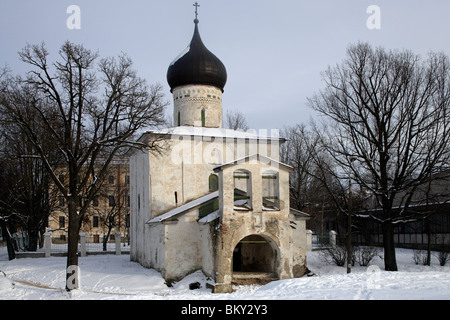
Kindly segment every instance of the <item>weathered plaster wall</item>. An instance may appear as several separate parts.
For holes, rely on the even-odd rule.
[[[145,225],[150,235],[149,241],[150,247],[150,267],[151,267],[157,270],[164,270],[166,262],[166,253],[165,246],[166,232],[164,224],[154,224],[150,225]]]
[[[190,273],[202,268],[202,246],[200,241],[201,239],[199,235],[200,231],[199,224],[197,223],[198,217],[198,210],[194,209],[176,219],[176,222],[172,222],[164,223],[165,228],[166,262],[163,275],[165,279],[171,281],[180,279]]]
[[[275,276],[281,279],[294,277],[294,265],[302,261],[307,248],[303,254],[303,248],[298,248],[296,241],[301,241],[301,227],[302,221],[297,222],[300,228],[294,230],[291,226],[289,208],[289,172],[280,168],[275,168],[259,162],[255,164],[247,163],[237,164],[226,168],[219,172],[220,187],[219,192],[223,207],[221,226],[217,235],[217,240],[215,258],[217,274],[215,292],[227,292],[231,291],[233,250],[241,239],[250,235],[259,235],[266,239],[276,251],[276,266]],[[252,209],[247,211],[240,211],[235,209],[233,200],[234,194],[233,189],[234,183],[233,172],[238,169],[245,169],[251,173],[252,188]],[[262,205],[262,173],[267,170],[277,170],[279,179],[280,210],[272,211],[264,211]]]
[[[293,273],[293,277],[299,277],[304,275],[306,271],[306,257],[307,251],[306,228],[306,220],[297,218],[293,214],[290,217],[291,225],[295,228],[292,228],[293,241],[292,246],[292,255]]]
[[[139,151],[130,157],[130,232],[131,230],[130,241],[131,245],[130,254],[131,260],[136,261],[145,266],[150,267],[150,254],[149,231],[145,223],[150,218],[150,203],[149,201],[151,193],[151,179],[149,170],[150,166],[149,161],[149,153]]]

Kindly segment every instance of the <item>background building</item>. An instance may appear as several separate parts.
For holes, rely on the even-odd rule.
[[[87,242],[98,243],[102,243],[104,238],[107,237],[112,241],[116,232],[120,232],[122,237],[126,242],[129,237],[130,202],[129,191],[130,178],[129,177],[129,164],[128,157],[117,158],[110,164],[108,172],[101,188],[93,200],[83,222],[80,232],[86,232]],[[66,243],[68,222],[68,215],[67,204],[64,197],[56,195],[56,203],[49,219],[49,226],[53,243]],[[66,172],[59,172],[60,181],[66,181],[65,176]],[[80,196],[80,203],[85,200]]]

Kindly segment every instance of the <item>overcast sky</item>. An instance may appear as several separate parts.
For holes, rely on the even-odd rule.
[[[223,97],[224,114],[227,110],[239,110],[244,113],[251,127],[255,129],[272,129],[309,121],[316,114],[306,106],[306,100],[323,87],[320,74],[329,66],[341,62],[345,57],[347,45],[364,40],[374,45],[392,49],[409,49],[424,56],[430,51],[442,51],[450,55],[450,0],[421,1],[417,0],[320,0],[314,1],[282,0],[199,0],[199,28],[203,42],[226,66],[228,79]],[[29,68],[18,60],[17,52],[28,43],[37,44],[44,41],[51,54],[52,61],[58,58],[58,49],[65,40],[83,44],[86,48],[97,50],[101,57],[115,56],[124,51],[131,57],[140,76],[149,82],[162,84],[170,104],[168,113],[172,114],[172,99],[166,79],[168,65],[190,42],[194,28],[194,0],[107,0],[0,0],[0,66],[8,65],[14,73],[22,74]],[[68,29],[67,22],[74,12],[66,13],[70,4],[80,7],[80,29]],[[377,5],[381,14],[366,10],[372,5]],[[369,29],[367,23],[368,19],[372,26],[379,26],[379,29]]]

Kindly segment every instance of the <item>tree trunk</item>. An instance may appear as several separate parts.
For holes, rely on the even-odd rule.
[[[26,247],[27,251],[31,251],[33,252],[37,251],[39,234],[39,231],[32,227],[29,227],[28,230],[29,240],[27,248]]]
[[[7,249],[9,261],[15,259],[15,253],[11,238],[8,230],[7,227],[6,221],[4,219],[0,219],[0,223],[1,225],[3,238],[5,239],[7,244]]]
[[[394,225],[390,222],[386,222],[382,224],[383,234],[384,255],[385,271],[398,271],[396,260],[395,248],[394,237]]]
[[[107,251],[107,245],[110,234],[112,228],[110,227],[108,227],[108,231],[106,236],[104,236],[103,241],[103,251]]]
[[[80,218],[77,211],[77,201],[76,197],[70,197],[68,202],[69,216],[68,239],[68,252],[67,259],[66,282],[66,290],[68,291],[79,288],[78,283],[78,242],[80,226]]]
[[[429,266],[431,265],[431,239],[432,241],[430,223],[428,216],[425,220],[426,231],[427,239],[427,256],[426,265]]]

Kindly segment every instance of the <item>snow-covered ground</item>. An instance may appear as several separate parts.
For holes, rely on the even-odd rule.
[[[79,259],[81,289],[68,293],[64,290],[66,261],[65,257],[37,258],[25,258],[8,261],[5,247],[0,247],[0,299],[5,300],[35,299],[54,300],[76,299],[85,300],[97,299],[170,300],[268,300],[353,299],[362,300],[373,299],[394,300],[399,299],[406,300],[417,299],[450,300],[450,265],[440,267],[437,260],[434,256],[431,266],[415,265],[412,250],[397,249],[398,272],[387,272],[383,270],[383,261],[378,257],[374,259],[369,267],[354,266],[351,274],[347,274],[345,267],[338,267],[324,261],[317,251],[308,253],[308,267],[316,276],[275,281],[264,286],[238,286],[235,292],[228,294],[214,294],[205,285],[210,281],[200,271],[193,273],[171,287],[167,287],[159,272],[145,268],[129,260],[129,255],[92,255]],[[200,282],[200,289],[190,290],[189,283]]]

